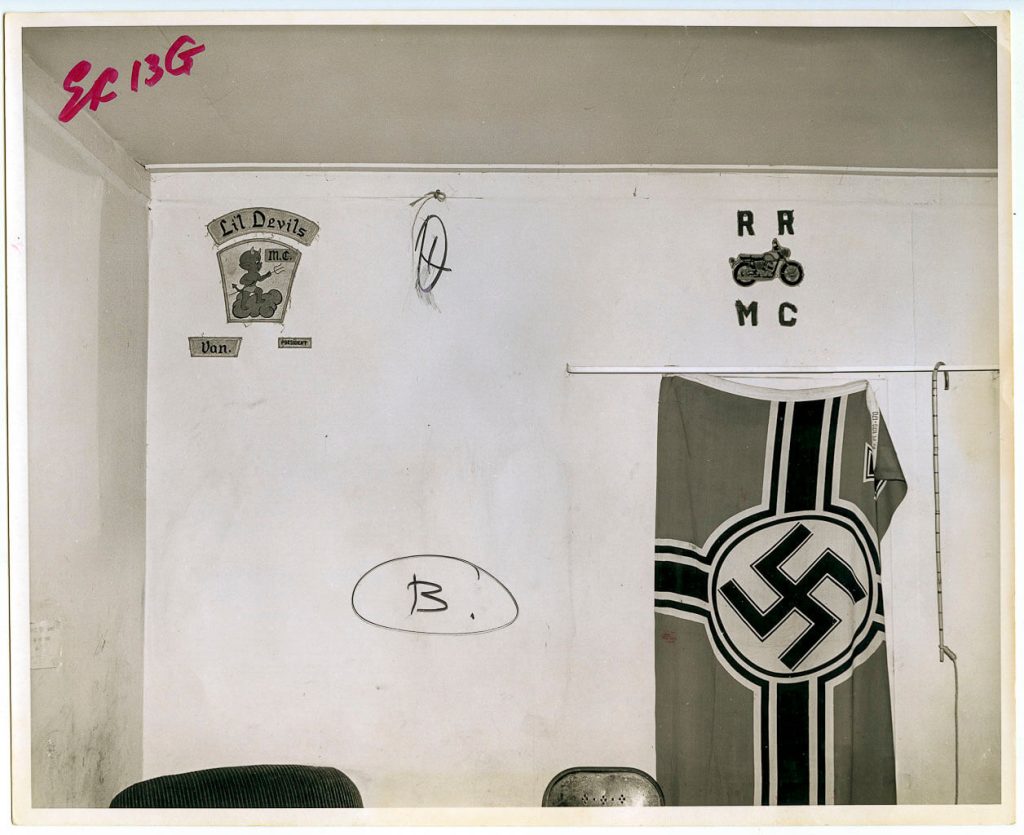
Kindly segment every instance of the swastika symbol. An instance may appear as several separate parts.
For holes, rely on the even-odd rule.
[[[831,579],[855,604],[866,596],[866,592],[851,567],[829,548],[825,549],[796,581],[782,570],[782,565],[811,539],[811,531],[799,521],[774,545],[751,565],[756,573],[779,597],[763,611],[734,579],[721,585],[720,593],[762,642],[793,613],[799,613],[808,623],[807,627],[778,658],[792,671],[833,631],[842,619],[812,596],[813,592],[826,579]]]

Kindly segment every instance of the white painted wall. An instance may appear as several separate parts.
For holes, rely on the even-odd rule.
[[[42,639],[31,663],[31,803],[37,807],[107,806],[115,793],[140,776],[142,764],[143,608],[145,557],[145,457],[147,310],[148,179],[143,169],[131,161],[87,117],[67,128],[53,120],[54,105],[63,95],[26,60],[25,143],[28,347],[27,408],[29,469],[28,494],[30,552],[29,613],[31,636]],[[14,634],[24,635],[25,624],[18,624]],[[19,776],[29,764],[19,762]]]
[[[800,175],[237,173],[156,175],[150,247],[151,283],[144,771],[147,776],[247,761],[334,764],[353,776],[369,806],[537,805],[548,778],[571,764],[615,764],[655,769],[651,577],[658,377],[568,377],[564,365],[815,365],[996,364],[997,358],[995,183],[980,179]],[[947,642],[961,655],[961,801],[995,802],[999,784],[998,456],[997,383],[989,373],[955,377],[942,403]],[[952,670],[936,656],[928,377],[890,375],[875,382],[911,488],[888,537],[889,624],[900,800],[907,803],[952,802]],[[348,601],[361,574],[386,559],[418,553],[444,553],[473,561],[497,576],[516,595],[522,612],[512,627],[472,638],[387,632],[358,620]],[[320,237],[303,254],[285,324],[226,325],[216,258],[204,224],[224,212],[255,204],[292,210],[321,223]],[[451,269],[435,290],[438,311],[419,301],[412,287],[410,201],[437,187],[451,198],[434,209],[449,226]],[[808,277],[794,290],[774,282],[742,292],[730,279],[727,258],[770,246],[776,209],[794,209],[797,234],[786,240]],[[242,335],[238,359],[191,359],[187,336]],[[734,303],[760,299],[760,326],[739,328]],[[797,327],[779,328],[773,311],[783,299],[799,306]],[[757,238],[736,237],[736,211],[755,210]],[[278,335],[313,337],[312,350],[278,350]]]

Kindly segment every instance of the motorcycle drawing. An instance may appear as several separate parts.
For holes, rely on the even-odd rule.
[[[777,277],[787,286],[795,286],[803,280],[804,274],[802,265],[798,262],[789,259],[792,250],[780,246],[777,239],[772,239],[772,250],[761,254],[741,254],[734,258],[730,257],[729,262],[733,272],[733,278],[740,285],[746,287],[753,285],[757,281],[768,281]]]

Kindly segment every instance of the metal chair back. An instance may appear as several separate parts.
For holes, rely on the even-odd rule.
[[[664,806],[664,795],[662,789],[651,775],[638,769],[625,767],[579,767],[563,770],[550,781],[544,793],[542,807],[568,806]]]

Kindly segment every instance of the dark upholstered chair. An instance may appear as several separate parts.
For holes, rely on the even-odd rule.
[[[250,765],[244,766],[216,768],[158,777],[139,782],[121,791],[110,804],[111,808],[337,808],[363,807],[358,789],[347,776],[335,768],[297,765]]]
[[[550,781],[544,793],[542,807],[570,806],[664,806],[663,791],[654,778],[642,771],[634,768],[579,767],[563,770]]]

